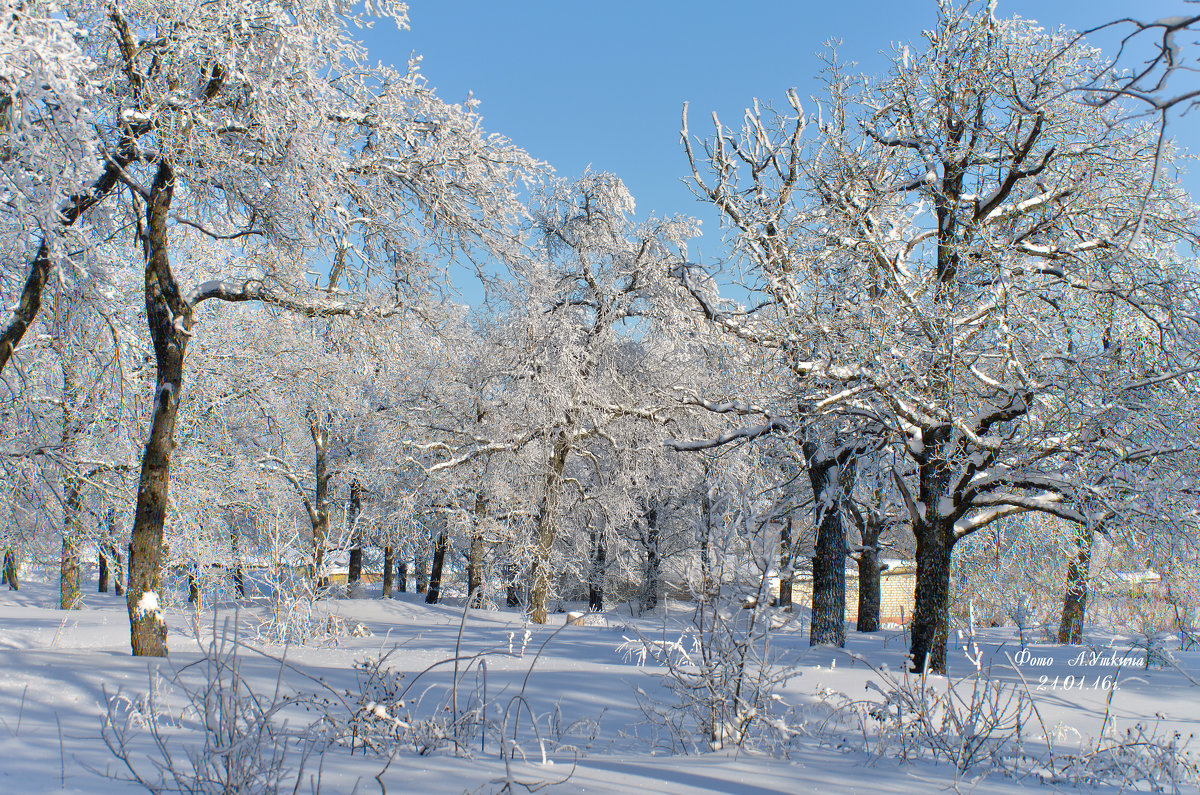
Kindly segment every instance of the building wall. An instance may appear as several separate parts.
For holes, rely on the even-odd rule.
[[[915,593],[915,570],[911,568],[895,568],[881,574],[880,619],[882,623],[906,624],[913,614]],[[857,621],[858,597],[858,576],[847,571],[846,582],[846,621]],[[812,583],[811,578],[796,578],[793,588],[793,603],[811,607]]]

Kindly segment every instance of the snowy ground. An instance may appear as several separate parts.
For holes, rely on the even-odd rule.
[[[840,732],[823,721],[829,703],[866,697],[878,673],[844,652],[808,649],[800,616],[773,633],[776,652],[798,660],[801,675],[780,689],[781,703],[793,705],[790,727],[801,732],[770,755],[731,750],[688,756],[672,754],[670,732],[646,724],[636,693],[656,702],[669,701],[658,669],[618,649],[637,630],[650,637],[677,637],[660,616],[633,620],[628,613],[607,613],[598,626],[563,626],[565,615],[555,615],[547,627],[526,627],[517,613],[473,610],[460,634],[461,609],[454,604],[426,606],[407,593],[396,599],[337,600],[327,605],[350,623],[363,623],[372,636],[344,638],[336,646],[288,648],[281,674],[283,648],[254,643],[241,655],[242,673],[257,692],[271,694],[280,678],[282,692],[342,693],[357,688],[353,662],[391,651],[389,665],[410,675],[455,656],[486,654],[488,700],[494,725],[505,708],[522,716],[516,731],[526,760],[504,765],[495,736],[474,736],[458,755],[444,749],[422,757],[411,752],[397,754],[377,780],[387,759],[339,747],[309,757],[301,791],[416,793],[498,792],[511,780],[516,792],[550,781],[543,791],[605,793],[878,793],[1076,791],[1066,784],[956,771],[952,765],[896,761],[879,753],[864,753],[852,729]],[[130,657],[124,599],[90,594],[84,611],[59,612],[53,581],[33,579],[18,592],[0,592],[0,793],[139,791],[100,737],[107,694],[143,695],[158,675],[163,718],[187,716],[181,685],[200,681],[200,640],[211,638],[215,614],[168,610],[170,659],[149,661]],[[1110,702],[1103,677],[1114,670],[1058,646],[1032,643],[1018,665],[1009,661],[1022,653],[1010,630],[986,630],[975,638],[980,653],[996,679],[1016,683],[1023,674],[1039,711],[1038,726],[1026,727],[1032,748],[1044,748],[1043,724],[1061,755],[1091,748],[1103,725],[1110,736],[1140,722],[1157,736],[1200,734],[1200,685],[1200,652],[1174,652],[1178,668],[1122,669]],[[848,651],[877,667],[900,672],[907,639],[900,630],[865,636],[851,632]],[[447,704],[452,665],[434,666],[405,697],[416,710]],[[266,607],[217,610],[216,625],[237,619],[243,639],[252,635]],[[481,692],[478,659],[460,685],[460,709],[466,711]],[[167,735],[168,751],[179,761],[196,745],[197,732],[176,731]],[[1093,635],[1093,645],[1131,656],[1129,641]],[[966,650],[955,651],[952,674],[971,670]],[[312,715],[292,707],[289,726],[302,726]],[[154,754],[147,734],[140,733],[138,754]],[[684,620],[688,608],[675,605],[665,621]],[[538,718],[538,734],[530,728],[529,713]]]

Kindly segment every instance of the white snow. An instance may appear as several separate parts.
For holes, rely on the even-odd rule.
[[[965,780],[952,766],[919,761],[901,764],[883,755],[868,756],[815,738],[817,728],[775,714],[770,723],[787,742],[786,756],[739,751],[726,731],[724,751],[687,755],[671,754],[664,734],[649,734],[639,703],[670,698],[654,660],[622,657],[622,637],[638,633],[674,645],[691,606],[672,602],[667,611],[634,620],[625,609],[597,615],[603,622],[559,630],[567,616],[556,613],[545,627],[526,627],[518,613],[492,610],[472,611],[459,639],[460,603],[428,606],[414,593],[397,598],[341,600],[328,605],[348,623],[362,622],[374,632],[374,638],[344,638],[337,647],[289,647],[280,685],[286,691],[318,689],[317,678],[337,693],[359,687],[353,663],[392,650],[389,663],[409,681],[437,661],[487,651],[487,691],[503,705],[521,691],[522,733],[530,728],[528,709],[542,719],[543,739],[562,728],[561,746],[540,747],[533,734],[507,768],[489,734],[485,754],[476,741],[469,755],[440,751],[428,756],[400,752],[380,778],[388,792],[498,792],[507,774],[532,786],[555,781],[546,792],[790,795],[799,791],[917,794],[953,790]],[[186,593],[148,592],[138,600],[138,610],[165,610],[173,641],[170,661],[130,657],[124,600],[111,594],[87,594],[85,610],[70,613],[45,607],[58,599],[52,573],[27,577],[19,592],[0,592],[0,792],[115,794],[135,791],[100,737],[102,706],[117,691],[135,700],[149,691],[150,677],[202,670],[198,640],[206,645],[226,620],[251,629],[268,608],[264,602],[222,607],[216,616],[202,608],[198,627],[187,620]],[[1046,727],[1057,735],[1056,753],[1088,745],[1106,718],[1114,734],[1147,717],[1166,732],[1200,733],[1200,689],[1186,680],[1200,678],[1200,652],[1173,652],[1184,671],[1124,667],[1110,705],[1105,690],[1091,688],[1100,667],[1086,667],[1059,647],[1036,643],[1029,646],[1030,664],[1022,669]],[[799,660],[800,675],[779,689],[771,703],[817,709],[846,695],[857,700],[875,692],[880,676],[902,676],[906,638],[903,629],[864,634],[848,631],[847,651],[807,647],[807,614],[802,610],[781,617],[771,644]],[[322,793],[372,792],[385,760],[359,747],[354,754],[336,746],[308,767],[322,766]],[[451,682],[449,665],[425,673],[405,703],[391,697],[361,701],[360,714],[380,725],[407,729],[406,712]],[[245,629],[242,638],[251,647],[240,658],[243,673],[259,695],[274,692],[284,649],[253,641]],[[974,640],[1001,680],[1020,686],[1018,674],[1006,659],[1019,651],[1013,629],[976,629]],[[163,715],[173,715],[169,748],[177,761],[185,761],[190,739],[180,688],[159,687]],[[1016,795],[1035,785],[1035,779],[1015,780],[967,773],[971,793]],[[1085,689],[1038,691],[1040,677],[1087,676]],[[1106,659],[1131,657],[1130,644],[1091,637]],[[475,669],[460,681],[458,710],[469,710],[477,682]],[[951,649],[952,674],[973,670],[962,649]],[[1030,723],[1028,742],[1032,748],[1041,729]],[[515,636],[510,654],[504,639]]]
[[[141,596],[135,610],[140,613],[155,613],[160,612],[160,606],[157,592],[152,591],[146,591]]]

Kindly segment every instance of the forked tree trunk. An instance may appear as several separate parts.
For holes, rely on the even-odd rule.
[[[593,528],[591,532],[592,562],[589,583],[589,610],[597,612],[603,611],[604,589],[606,570],[606,546],[603,531]]]
[[[382,598],[390,598],[393,596],[394,574],[394,550],[392,546],[386,546],[384,549],[384,556],[382,578]]]
[[[14,591],[19,590],[19,579],[17,559],[17,555],[10,546],[5,552],[4,557],[4,577],[9,589]]]
[[[531,571],[530,602],[528,608],[530,622],[543,625],[547,621],[550,592],[550,573],[551,559],[557,528],[557,509],[561,488],[561,483],[570,447],[568,429],[561,429],[556,436],[548,463],[536,533],[536,543]]]
[[[147,208],[145,295],[148,323],[156,354],[157,377],[149,435],[143,455],[134,527],[131,535],[127,603],[131,626],[131,648],[135,656],[166,656],[167,628],[161,612],[159,591],[163,558],[163,539],[170,481],[170,459],[174,444],[173,435],[181,393],[184,355],[192,324],[190,308],[181,295],[170,269],[167,245],[167,223],[174,185],[174,171],[164,159],[159,164]]]
[[[361,487],[357,480],[352,480],[350,486],[350,501],[347,516],[348,531],[351,535],[351,545],[347,578],[348,590],[352,596],[361,581],[363,552],[357,526],[357,522],[361,507]]]
[[[438,536],[433,554],[432,567],[426,598],[426,604],[437,604],[440,598],[440,593],[443,582],[443,575],[445,559],[448,548],[448,530],[444,525]]]
[[[1088,591],[1088,583],[1093,536],[1092,529],[1082,525],[1075,525],[1074,530],[1074,540],[1076,551],[1068,564],[1066,588],[1062,614],[1057,639],[1060,644],[1081,644]]]

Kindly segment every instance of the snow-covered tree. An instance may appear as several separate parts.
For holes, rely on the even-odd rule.
[[[1087,67],[1094,53],[1022,20],[998,20],[989,12],[943,5],[921,51],[899,48],[890,75],[874,83],[848,79],[834,61],[828,74],[829,94],[809,138],[798,97],[789,95],[795,117],[752,108],[740,136],[721,127],[711,151],[715,180],[701,186],[732,220],[743,244],[768,252],[754,263],[780,312],[780,325],[768,341],[786,350],[790,366],[821,410],[848,412],[888,432],[904,458],[892,474],[916,538],[917,586],[911,653],[914,666],[944,672],[952,549],[957,541],[1000,517],[1041,510],[1084,525],[1093,521],[1086,478],[1078,478],[1076,462],[1091,439],[1106,404],[1098,391],[1081,401],[1077,389],[1117,390],[1147,376],[1122,366],[1103,350],[1100,307],[1115,301],[1128,316],[1121,346],[1170,345],[1172,302],[1158,274],[1182,266],[1172,251],[1186,233],[1191,208],[1166,180],[1149,187],[1156,165],[1155,138],[1136,126],[1118,124],[1105,109],[1081,105],[1060,88]],[[745,205],[776,212],[780,222],[746,231],[734,215]],[[748,178],[751,190],[737,194],[735,178],[761,164]],[[1150,377],[1172,379],[1172,371],[1157,370]],[[752,333],[726,317],[733,332]]]

